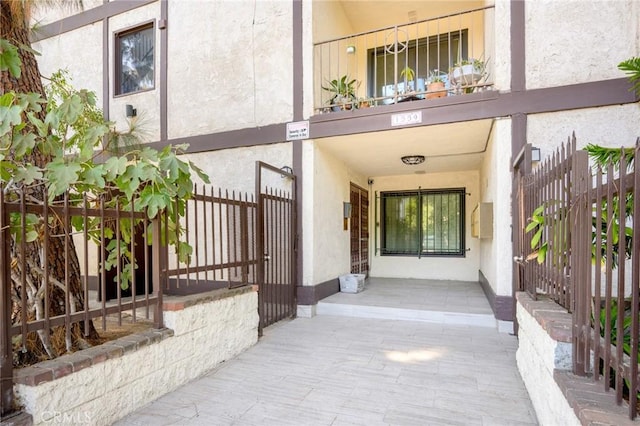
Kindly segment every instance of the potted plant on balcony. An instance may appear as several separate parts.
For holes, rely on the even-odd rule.
[[[431,99],[443,97],[447,96],[447,93],[445,89],[445,75],[441,74],[438,70],[433,70],[430,74],[428,81],[426,98]]]
[[[483,80],[486,76],[486,61],[470,58],[468,59],[463,59],[456,63],[451,72],[451,81],[462,89],[463,93],[470,93],[474,91],[476,87],[464,87],[467,86],[472,86],[477,84]]]
[[[328,86],[322,86],[322,89],[329,92],[333,95],[329,100],[330,105],[334,111],[341,110],[348,110],[353,108],[357,108],[358,101],[357,103],[356,91],[358,84],[356,79],[349,79],[348,75],[343,75],[341,78],[332,80],[328,82]]]
[[[403,70],[402,69],[400,75],[402,79],[403,77],[404,83],[404,92],[407,93],[414,90],[414,84],[415,72],[412,68],[407,66]]]

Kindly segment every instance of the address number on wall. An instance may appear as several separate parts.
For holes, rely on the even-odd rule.
[[[412,112],[408,112],[404,113],[394,114],[391,117],[391,126],[400,126],[412,124],[417,124],[422,123],[422,111],[414,111]]]

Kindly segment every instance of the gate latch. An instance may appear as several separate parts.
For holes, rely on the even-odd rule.
[[[269,262],[271,258],[269,254],[268,253],[264,253],[264,261],[268,262],[268,260]]]

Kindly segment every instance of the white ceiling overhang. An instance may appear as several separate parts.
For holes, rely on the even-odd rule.
[[[323,138],[315,140],[319,148],[342,160],[348,167],[358,173],[368,177],[402,175],[414,173],[434,173],[473,170],[479,169],[489,140],[493,119],[485,119],[458,123],[406,128],[384,131]],[[406,155],[425,155],[426,161],[419,165],[405,165],[400,158]]]

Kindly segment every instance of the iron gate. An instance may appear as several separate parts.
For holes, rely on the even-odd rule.
[[[296,290],[296,198],[296,178],[294,174],[257,160],[256,165],[257,223],[257,238],[256,243],[260,261],[257,269],[258,297],[259,301],[258,310],[260,318],[259,332],[260,336],[264,328],[283,319],[294,317],[297,309]],[[268,172],[271,179],[264,179],[263,172]],[[262,184],[270,181],[272,185]]]

